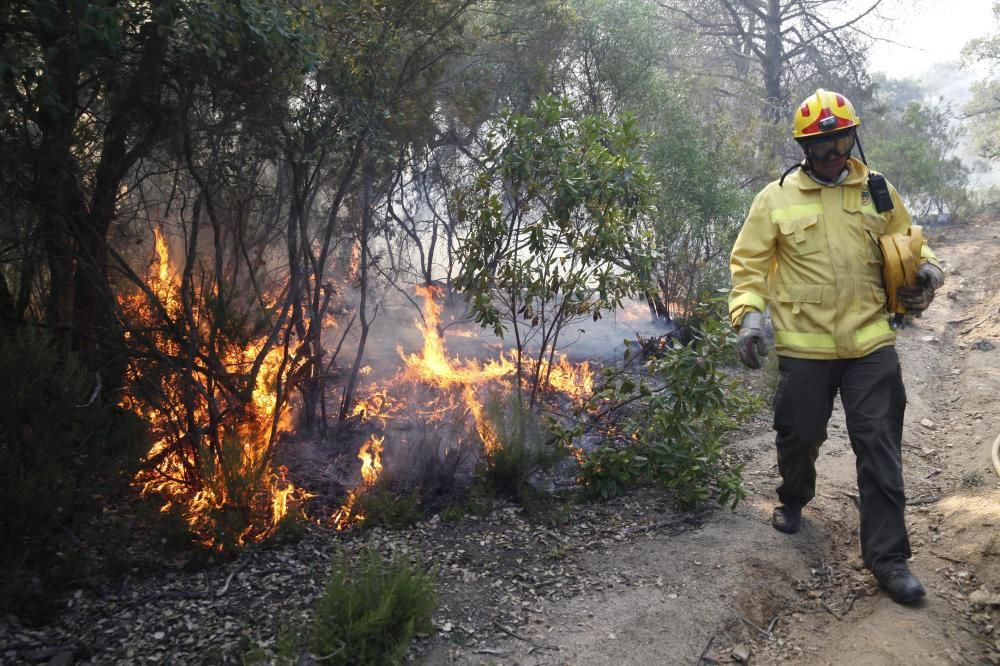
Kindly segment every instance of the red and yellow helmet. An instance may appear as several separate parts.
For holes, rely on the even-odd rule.
[[[818,89],[815,94],[809,96],[797,109],[795,113],[793,135],[795,139],[802,139],[824,135],[848,129],[860,125],[860,120],[856,114],[853,106],[849,100],[841,94],[826,90]]]

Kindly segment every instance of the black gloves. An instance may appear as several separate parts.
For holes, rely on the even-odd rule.
[[[900,303],[907,309],[908,313],[918,316],[929,306],[933,299],[936,291],[944,282],[944,275],[941,269],[930,263],[924,263],[919,267],[917,275],[918,286],[898,287],[897,292],[897,297]]]
[[[746,313],[741,322],[738,335],[737,348],[741,362],[750,369],[759,369],[761,365],[761,357],[766,357],[768,353],[768,348],[764,330],[764,316],[759,312],[752,310]]]

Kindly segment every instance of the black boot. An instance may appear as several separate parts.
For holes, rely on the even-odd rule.
[[[771,524],[775,529],[784,533],[793,534],[799,531],[801,524],[801,515],[802,507],[795,505],[780,505],[773,510]]]
[[[898,565],[876,576],[880,586],[888,592],[893,601],[902,604],[914,603],[926,595],[925,591],[921,583],[908,569],[905,565]]]

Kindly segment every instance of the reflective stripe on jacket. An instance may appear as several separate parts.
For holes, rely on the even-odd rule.
[[[737,327],[748,309],[762,311],[770,304],[777,354],[800,358],[827,359],[860,357],[895,341],[895,331],[890,327],[882,278],[882,258],[877,238],[884,233],[906,233],[912,220],[894,187],[889,186],[894,210],[881,214],[876,211],[867,188],[868,168],[852,157],[848,162],[849,174],[839,186],[822,186],[800,170],[787,177],[782,187],[774,180],[756,196],[734,246],[730,264],[733,286],[728,305],[733,326]],[[925,242],[921,252],[922,260],[939,264]]]

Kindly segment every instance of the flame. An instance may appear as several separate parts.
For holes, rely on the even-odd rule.
[[[362,447],[357,456],[362,462],[362,467],[361,472],[364,485],[370,487],[374,485],[382,471],[381,454],[384,438],[371,437]]]
[[[375,485],[382,471],[381,455],[384,438],[372,436],[363,444],[357,456],[362,462],[361,472],[362,482],[360,486],[348,492],[347,501],[331,517],[330,521],[336,529],[343,530],[363,522],[365,517],[363,513],[356,510],[355,506],[360,496],[367,492]]]
[[[355,511],[354,507],[362,489],[355,489],[348,492],[347,500],[342,507],[331,516],[330,521],[333,526],[338,530],[344,530],[354,525],[360,524],[364,519],[364,515]]]
[[[423,319],[414,323],[424,338],[420,353],[405,354],[401,347],[397,349],[404,365],[387,387],[376,387],[367,397],[356,399],[352,413],[363,423],[379,422],[384,428],[388,419],[396,416],[401,403],[390,396],[405,393],[412,395],[431,394],[427,401],[413,400],[407,407],[408,417],[431,424],[444,422],[450,416],[469,415],[488,458],[503,446],[495,425],[486,413],[483,397],[487,391],[512,391],[511,381],[516,374],[516,362],[513,355],[499,352],[496,358],[484,362],[448,357],[440,323],[442,311],[440,286],[417,286],[416,292],[423,300]],[[381,456],[385,436],[368,438],[357,455],[362,462],[360,485],[349,491],[345,502],[331,517],[331,523],[338,529],[345,529],[364,521],[364,515],[357,505],[360,498],[374,486],[382,469]],[[593,389],[592,371],[588,363],[574,365],[563,355],[556,363],[541,362],[542,378],[548,378],[548,390],[560,392],[576,400],[586,400]],[[524,359],[525,368],[529,375],[536,362]]]
[[[446,332],[448,336],[470,338],[474,338],[479,335],[479,331],[466,329],[459,329],[451,328]]]
[[[482,442],[487,456],[490,457],[503,446],[494,424],[489,419],[485,417],[483,405],[476,399],[474,392],[469,386],[463,392],[463,396],[475,421],[477,432]]]
[[[148,273],[148,283],[170,317],[175,317],[181,310],[181,303],[176,286],[170,276],[169,246],[161,230],[157,227],[153,228],[155,251],[157,258],[157,266],[155,270],[151,267]],[[145,313],[147,321],[151,316],[148,312]]]
[[[346,279],[349,281],[353,281],[357,280],[360,273],[362,250],[360,242],[356,241],[351,245],[351,254],[348,260]]]
[[[270,461],[272,424],[278,408],[275,389],[283,353],[276,346],[264,353],[264,338],[243,346],[237,343],[219,344],[219,363],[231,386],[222,387],[208,380],[205,369],[196,362],[184,369],[158,368],[159,374],[147,376],[148,368],[136,361],[126,371],[128,386],[121,405],[140,415],[149,425],[154,441],[146,457],[147,466],[133,480],[145,497],[155,495],[163,499],[162,511],[181,510],[193,533],[207,547],[220,548],[263,540],[272,534],[289,511],[290,504],[311,496],[287,480],[287,468],[273,469]],[[189,316],[184,314],[176,272],[172,270],[168,241],[158,227],[154,229],[155,257],[147,272],[147,282],[163,308],[155,309],[141,293],[128,294],[121,297],[122,309],[138,329],[144,330],[164,357],[184,358],[179,344],[166,334],[167,322],[196,322],[195,338],[208,339],[206,317],[197,298],[191,299]],[[263,353],[263,358],[248,400],[239,385]],[[160,397],[150,400],[140,387],[143,383],[156,385]],[[279,413],[278,429],[286,428],[290,414]],[[198,355],[210,356],[207,346]],[[192,389],[192,381],[201,387],[200,391]]]
[[[593,375],[588,361],[577,364],[570,363],[565,355],[560,355],[558,362],[550,365],[547,361],[542,363],[542,378],[548,377],[548,387],[552,390],[565,394],[578,402],[585,400],[593,393]]]
[[[404,378],[413,381],[423,381],[445,389],[452,387],[486,382],[502,378],[514,372],[514,364],[508,359],[504,357],[481,364],[474,360],[462,361],[449,359],[445,352],[445,347],[440,327],[442,306],[434,298],[440,295],[440,288],[434,285],[424,286],[417,285],[416,294],[424,298],[424,323],[416,322],[416,326],[425,339],[421,354],[405,355],[399,350],[406,366]]]
[[[372,419],[378,419],[384,427],[387,421],[392,415],[396,407],[396,403],[385,390],[380,390],[371,394],[365,398],[357,398],[350,416],[360,418],[362,423],[370,421]]]
[[[404,355],[400,349],[405,366],[403,378],[410,381],[427,383],[445,391],[455,389],[459,392],[462,405],[472,416],[488,457],[501,445],[493,426],[485,416],[483,405],[476,389],[489,383],[511,376],[516,370],[514,363],[502,353],[498,359],[483,363],[473,360],[448,359],[440,327],[442,306],[436,299],[440,294],[440,288],[433,285],[416,287],[416,294],[424,298],[424,322],[416,322],[417,329],[423,334],[424,342],[421,354]]]
[[[154,235],[155,249],[159,262],[159,267],[158,276],[160,285],[168,285],[170,281],[169,278],[169,249],[162,233],[159,228],[154,228]]]

